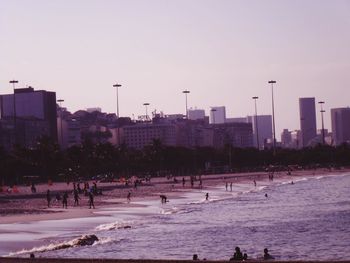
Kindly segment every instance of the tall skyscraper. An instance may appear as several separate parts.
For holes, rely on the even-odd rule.
[[[333,140],[335,145],[339,145],[343,143],[350,143],[350,109],[349,107],[347,108],[339,108],[331,109],[331,116],[332,128]]]
[[[316,123],[316,115],[315,98],[299,98],[300,121],[301,133],[301,137],[302,141],[301,143],[302,147],[307,147],[310,141],[316,137],[317,136]]]
[[[253,131],[253,135],[254,147],[257,147],[257,135],[258,133],[259,143],[259,148],[263,150],[266,141],[273,138],[272,129],[272,116],[270,115],[258,115],[257,118],[257,126],[256,123],[255,116],[248,116],[248,119],[247,117],[249,123],[252,123]]]
[[[210,122],[213,124],[221,124],[226,122],[226,111],[225,106],[220,106],[218,107],[211,107],[210,114]]]
[[[45,135],[57,141],[56,97],[56,93],[43,90],[39,90],[35,91],[31,86],[27,88],[15,89],[14,94],[9,94],[1,95],[0,98],[1,119],[15,122],[14,123],[14,132],[16,140],[15,141],[24,145],[30,145],[38,137]]]

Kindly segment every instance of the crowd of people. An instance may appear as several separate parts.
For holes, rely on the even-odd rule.
[[[98,195],[102,195],[102,190],[97,187],[97,183],[93,181],[93,185],[90,187],[89,183],[87,182],[85,183],[84,184],[84,188],[80,188],[80,183],[73,183],[73,187],[72,192],[74,201],[74,205],[72,206],[79,206],[79,200],[81,200],[80,194],[85,196],[88,197],[88,203],[89,209],[94,208],[95,208],[94,201],[94,196]],[[69,191],[65,191],[61,197],[61,192],[57,192],[55,195],[55,199],[56,203],[58,203],[62,202],[62,207],[66,209],[68,208],[68,202],[69,194],[68,196]],[[48,189],[46,193],[47,206],[50,208],[52,204],[52,198],[51,191]]]

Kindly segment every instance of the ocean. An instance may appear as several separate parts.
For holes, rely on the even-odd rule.
[[[23,224],[0,224],[0,256],[19,256],[28,257],[29,253],[34,253],[38,257],[50,257],[144,259],[192,259],[192,254],[198,254],[200,259],[217,260],[228,260],[233,254],[233,250],[237,246],[252,259],[262,257],[264,248],[268,248],[271,255],[280,260],[344,260],[350,258],[350,174],[337,175],[306,177],[290,177],[290,179],[276,179],[272,182],[258,182],[257,188],[251,183],[234,183],[231,191],[225,189],[225,185],[189,192],[184,191],[179,199],[171,199],[167,204],[161,204],[160,200],[137,202],[141,207],[118,209],[111,208],[96,210],[100,217],[35,222]],[[86,234],[95,234],[100,240],[91,246],[75,247],[56,250],[61,244],[73,244],[75,239]],[[208,191],[210,200],[205,201],[205,195]]]

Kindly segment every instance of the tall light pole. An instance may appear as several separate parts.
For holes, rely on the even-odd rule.
[[[273,84],[277,83],[275,82],[277,81],[271,80],[267,82],[270,84],[271,84],[272,100],[272,111],[273,127],[273,151],[275,155],[276,152],[276,138],[275,123],[274,106],[274,99]]]
[[[15,86],[18,82],[18,80],[10,80],[9,83],[13,85],[13,89],[14,93],[13,98],[13,112],[14,128],[14,141],[16,145],[17,142],[17,126],[16,109],[16,99],[15,90]]]
[[[187,99],[187,95],[191,92],[187,90],[185,90],[181,92],[185,94],[185,99],[186,113],[186,117],[188,120],[188,110]]]
[[[118,83],[115,84],[112,86],[116,88],[117,107],[117,109],[116,113],[118,122],[117,127],[117,133],[118,143],[118,147],[120,144],[120,138],[119,125],[120,127],[119,118],[119,105],[118,90],[122,85],[120,84],[116,84]]]
[[[325,142],[325,137],[324,127],[324,123],[323,112],[324,114],[325,110],[323,110],[323,104],[326,102],[322,101],[317,102],[320,104],[321,108],[320,112],[321,112],[322,129],[322,142],[324,146]]]
[[[61,135],[60,133],[62,147],[62,149],[64,144],[63,141],[63,120],[62,122],[63,117],[62,102],[64,102],[64,100],[62,99],[58,99],[57,102],[59,103],[60,111],[60,131]]]
[[[254,99],[255,107],[255,121],[256,133],[257,147],[258,151],[260,149],[259,140],[258,124],[257,106],[257,101],[258,97],[256,96],[252,97],[253,101]]]
[[[215,119],[215,112],[218,111],[214,108],[211,109],[211,110],[213,118],[213,124],[216,124]]]
[[[143,103],[143,104],[145,107],[146,116],[145,114],[146,118],[146,120],[150,119],[148,117],[148,105],[149,107],[150,103]]]

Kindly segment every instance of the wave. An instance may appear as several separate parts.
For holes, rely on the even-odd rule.
[[[135,223],[134,221],[117,221],[115,222],[103,224],[100,225],[95,228],[96,231],[105,231],[121,229],[127,229],[132,228],[132,224],[134,227]]]
[[[25,249],[15,252],[11,252],[8,256],[12,257],[15,256],[19,256],[28,254],[33,253],[44,253],[44,252],[60,250],[77,247],[88,246],[93,246],[103,244],[105,244],[113,241],[113,239],[109,238],[100,238],[100,239],[95,235],[83,235],[83,236],[71,240],[58,243],[52,243],[38,247],[35,247],[31,249]]]

